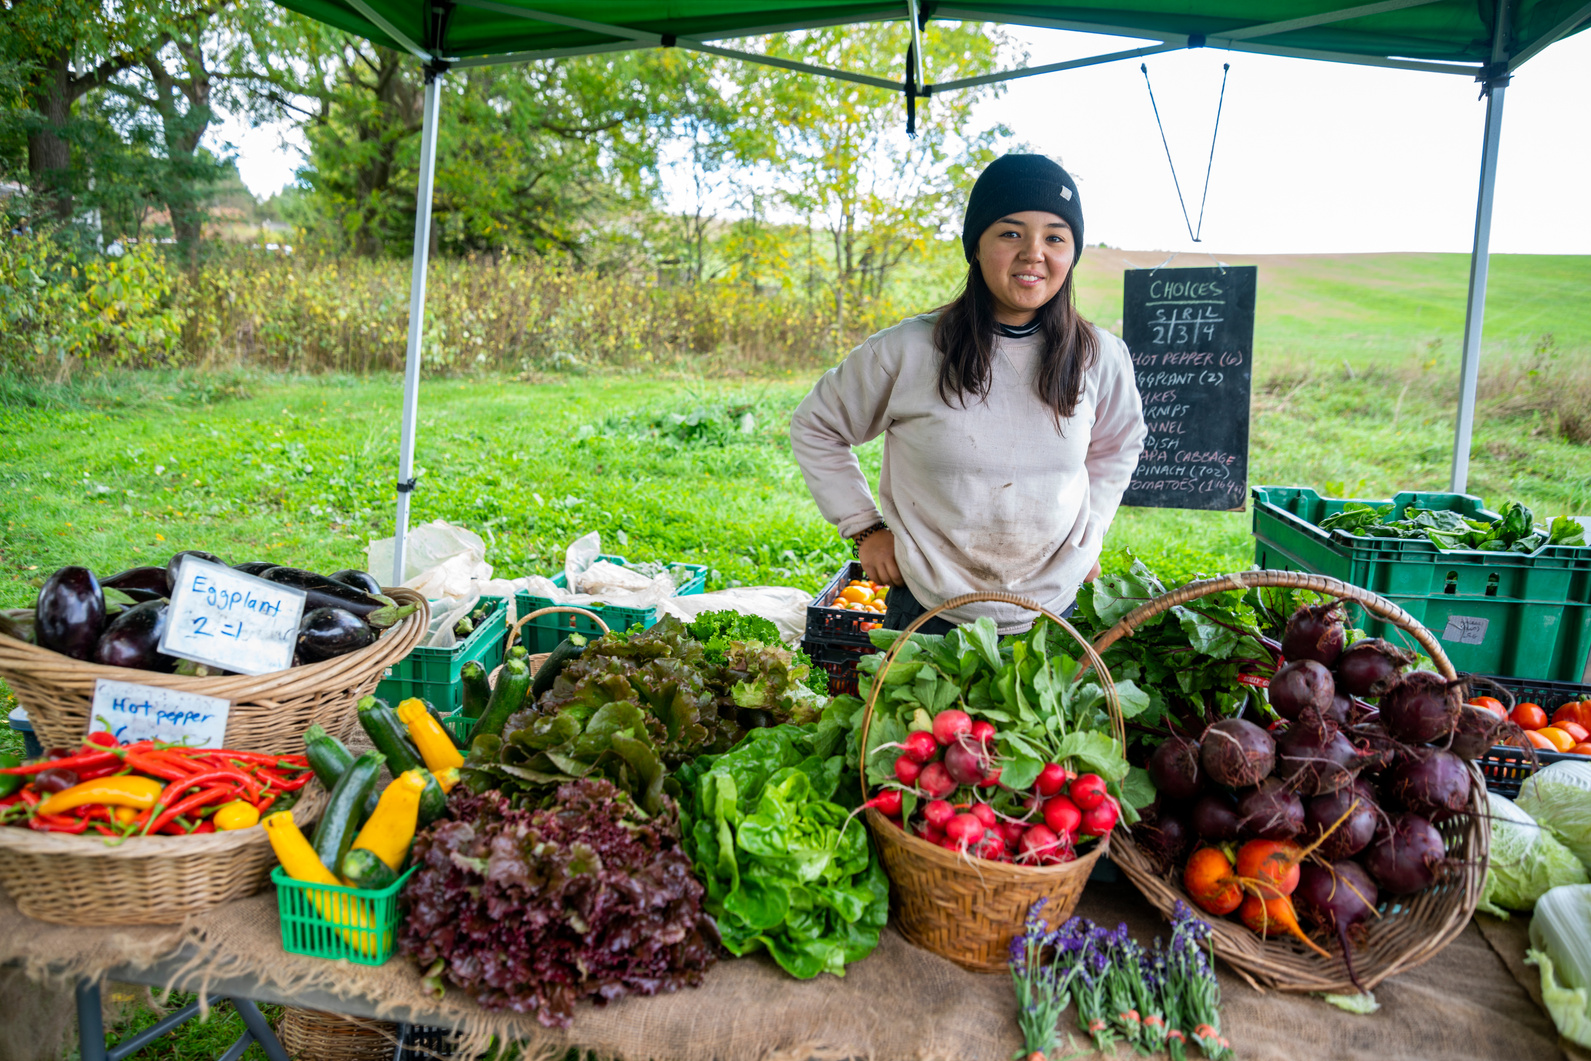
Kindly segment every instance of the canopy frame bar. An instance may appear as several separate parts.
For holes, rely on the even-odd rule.
[[[907,5],[913,61],[913,80],[916,85],[925,85],[925,66],[918,0],[907,0]]]
[[[1256,37],[1273,35],[1323,25],[1430,4],[1437,0],[1381,0],[1379,2],[1362,5],[1357,7],[1324,12],[1289,20],[1264,24],[1222,32],[1216,39],[1227,41],[1244,40]]]
[[[1452,493],[1466,493],[1470,459],[1489,266],[1489,243],[1506,84],[1511,77],[1507,72],[1507,43],[1511,11],[1510,0],[1496,0],[1492,68],[1497,73],[1485,83],[1484,92],[1487,102],[1461,361],[1459,405],[1456,420],[1453,456],[1449,488]]]
[[[432,62],[435,56],[395,27],[390,21],[376,11],[364,0],[347,0],[351,5],[402,47],[424,63]]]
[[[1511,72],[1547,47],[1561,39],[1581,25],[1591,19],[1591,3],[1587,3],[1532,44],[1508,60],[1508,70]]]
[[[1185,45],[1174,42],[1163,42],[1158,44],[1147,44],[1143,47],[1026,68],[924,86],[923,95],[929,95],[989,84],[1006,82],[1032,76],[1091,66],[1175,50],[1183,50]]]

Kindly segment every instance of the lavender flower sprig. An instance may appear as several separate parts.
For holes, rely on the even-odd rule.
[[[1233,1056],[1228,1040],[1220,1034],[1220,987],[1210,963],[1213,947],[1210,927],[1196,916],[1191,909],[1179,901],[1173,910],[1173,933],[1170,964],[1174,975],[1181,980],[1181,1014],[1184,1025],[1210,1061],[1229,1061]]]
[[[1022,934],[1013,938],[1009,963],[1018,1005],[1018,1024],[1024,1037],[1025,1049],[1014,1056],[1020,1058],[1047,1054],[1059,1046],[1059,1022],[1070,1001],[1071,983],[1075,970],[1060,963],[1046,960],[1055,943],[1058,933],[1051,933],[1047,922],[1040,915],[1048,899],[1040,898],[1030,909]]]

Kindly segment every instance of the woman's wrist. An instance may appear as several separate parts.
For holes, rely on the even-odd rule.
[[[853,555],[860,556],[860,550],[862,542],[875,533],[888,530],[887,524],[882,521],[878,521],[849,538],[852,545]]]

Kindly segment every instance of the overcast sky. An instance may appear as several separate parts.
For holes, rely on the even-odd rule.
[[[1023,79],[983,107],[983,120],[1008,124],[1017,138],[1061,160],[1078,180],[1087,220],[1086,241],[1131,249],[1263,253],[1417,250],[1469,251],[1473,226],[1485,106],[1468,78],[1200,49],[1150,56],[1145,60],[1190,215],[1196,223],[1224,62],[1231,63],[1199,246],[1189,240],[1137,60]],[[1591,104],[1591,30],[1554,45],[1520,68],[1507,91],[1492,242],[1493,252],[1591,254],[1591,139],[1586,133]],[[279,128],[246,129],[230,122],[221,135],[236,146],[242,179],[256,195],[269,195],[291,181],[303,158],[294,134]],[[1016,27],[1034,65],[1134,46],[1135,41]]]

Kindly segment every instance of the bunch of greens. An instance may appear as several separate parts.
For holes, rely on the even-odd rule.
[[[844,732],[830,721],[814,726],[783,725],[754,731],[727,755],[699,757],[678,770],[683,840],[697,873],[707,886],[705,908],[714,916],[724,947],[738,956],[764,948],[791,975],[805,979],[827,972],[843,976],[845,965],[867,956],[877,945],[888,914],[887,880],[862,826],[834,799],[844,767],[839,752]]]
[[[1134,739],[1156,740],[1172,727],[1197,737],[1210,722],[1239,714],[1252,695],[1264,701],[1246,682],[1270,677],[1279,663],[1278,644],[1261,631],[1283,621],[1298,601],[1252,590],[1215,593],[1174,607],[1140,625],[1132,635],[1116,641],[1102,656],[1114,679],[1141,687],[1147,703],[1129,720]],[[1128,573],[1105,575],[1080,588],[1072,622],[1086,638],[1094,640],[1136,608],[1167,592],[1167,587],[1140,561],[1134,560]]]
[[[533,1014],[548,1027],[568,1027],[578,998],[606,1001],[628,994],[649,995],[697,985],[715,958],[711,923],[701,908],[702,888],[692,875],[672,812],[645,817],[625,794],[604,780],[590,779],[562,786],[552,807],[532,811],[512,808],[502,794],[454,795],[449,816],[417,835],[412,854],[417,867],[401,894],[400,949],[424,967],[427,984],[440,994],[444,981],[465,989],[484,1008]]]
[[[1322,520],[1319,527],[1328,532],[1340,531],[1353,536],[1427,540],[1443,551],[1461,549],[1501,552],[1531,553],[1544,546],[1585,546],[1584,529],[1577,521],[1565,516],[1555,517],[1546,530],[1536,528],[1533,512],[1521,503],[1511,501],[1502,506],[1497,520],[1472,520],[1450,510],[1435,510],[1408,506],[1400,519],[1388,519],[1394,512],[1394,505],[1374,506],[1359,502],[1347,502],[1343,510]]]
[[[868,738],[867,775],[870,786],[892,783],[901,743],[912,730],[931,730],[933,716],[953,706],[994,725],[1000,788],[980,790],[979,800],[991,802],[997,812],[1022,817],[1026,812],[1016,806],[1047,763],[1070,761],[1080,772],[1095,771],[1109,783],[1130,822],[1137,820],[1131,809],[1146,805],[1154,796],[1143,770],[1130,770],[1120,743],[1111,734],[1105,694],[1095,671],[1082,676],[1079,662],[1059,649],[1065,636],[1053,623],[1042,619],[1027,633],[1000,638],[992,621],[985,617],[941,635],[913,634],[885,675]],[[862,658],[858,666],[861,697],[836,697],[826,713],[850,728],[846,765],[854,767],[860,759],[860,732],[865,702],[884,659],[882,652]],[[1151,700],[1132,680],[1115,682],[1123,716],[1133,718],[1149,708]],[[872,631],[873,644],[887,648],[899,634],[894,631]],[[903,815],[909,818],[915,805],[915,795],[904,793]],[[965,802],[961,795],[952,795],[950,802]]]

